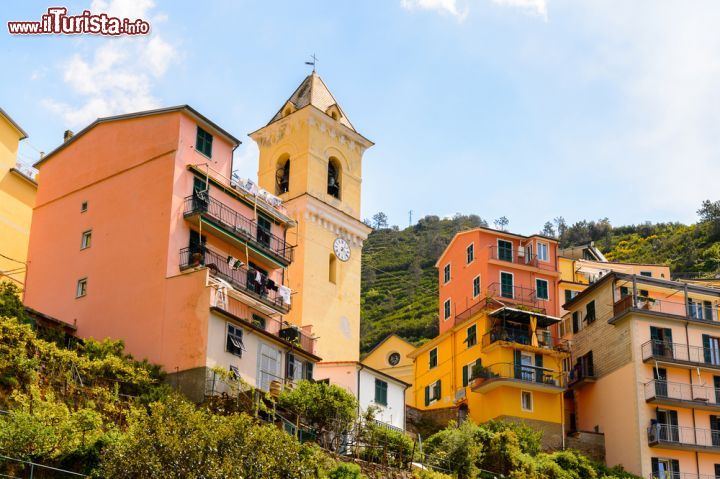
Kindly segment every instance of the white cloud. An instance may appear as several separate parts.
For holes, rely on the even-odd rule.
[[[99,117],[159,107],[161,102],[152,93],[154,84],[163,77],[172,64],[178,60],[178,49],[155,31],[148,36],[121,37],[104,39],[89,55],[75,54],[61,64],[62,77],[69,90],[79,98],[78,103],[51,99],[44,100],[44,105],[52,111],[62,116],[68,127],[82,127]],[[91,8],[92,13],[104,12],[123,18],[150,20],[154,2],[150,0],[93,0]]]
[[[493,0],[494,3],[505,6],[516,7],[530,14],[535,14],[547,19],[547,4],[546,0]]]
[[[401,0],[401,4],[403,8],[410,10],[416,9],[433,10],[452,15],[463,21],[467,14],[467,9],[460,11],[456,0]]]

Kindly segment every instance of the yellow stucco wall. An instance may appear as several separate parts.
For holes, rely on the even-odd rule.
[[[361,362],[363,364],[403,381],[411,385],[406,391],[406,405],[415,406],[413,390],[414,374],[413,362],[408,356],[415,348],[414,346],[393,333],[375,347]],[[390,365],[389,358],[392,353],[398,353],[401,359],[397,365]]]
[[[0,280],[11,281],[22,288],[25,276],[24,270],[27,254],[32,213],[35,202],[36,186],[15,172],[11,172],[11,168],[16,167],[16,159],[19,140],[24,136],[0,113],[0,252],[4,257],[0,256]]]

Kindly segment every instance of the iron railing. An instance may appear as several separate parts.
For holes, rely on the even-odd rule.
[[[685,446],[692,449],[699,448],[716,448],[720,449],[720,430],[703,429],[683,426],[655,423],[650,426],[647,431],[649,444],[653,446],[657,445],[661,447],[665,445]]]
[[[184,207],[184,216],[192,216],[198,214],[202,214],[219,226],[242,238],[254,246],[260,248],[287,263],[293,260],[293,248],[283,239],[273,234],[268,230],[259,226],[256,222],[207,194],[196,194],[186,197]]]
[[[588,360],[582,361],[575,364],[569,372],[568,381],[570,385],[576,384],[582,381],[587,380],[592,380],[596,379],[593,362]]]
[[[706,305],[698,302],[686,303],[662,299],[639,294],[634,296],[630,293],[614,303],[613,312],[616,317],[631,309],[658,312],[683,317],[690,320],[711,321],[718,321],[718,307],[713,305]]]
[[[691,473],[686,473],[670,471],[663,471],[662,473],[658,473],[647,476],[647,479],[717,479],[718,476],[712,475],[699,474]]]
[[[538,298],[537,293],[535,289],[519,286],[504,284],[496,282],[489,284],[487,292],[488,296],[504,301],[530,306],[545,311],[547,304],[547,300]]]
[[[205,266],[211,270],[211,274],[226,281],[235,288],[251,296],[283,313],[289,312],[291,306],[285,303],[278,292],[268,287],[268,278],[260,273],[260,282],[256,282],[257,272],[253,270],[249,270],[244,267],[231,267],[228,263],[228,257],[203,246],[193,247],[188,247],[180,249],[180,268],[185,269],[190,267]]]
[[[641,348],[643,361],[652,359],[670,362],[692,363],[693,365],[711,367],[720,369],[720,349],[688,345],[659,340],[650,340],[642,344]]]
[[[247,319],[247,307],[239,300],[231,296],[225,295],[221,300],[216,298],[213,302],[214,306],[232,315],[252,323],[257,327],[262,329],[280,338],[295,344],[307,353],[314,354],[315,351],[316,339],[312,337],[300,329],[284,321],[269,317]]]
[[[480,379],[482,382],[491,380],[506,379],[510,379],[532,383],[537,383],[560,387],[565,387],[564,375],[559,372],[536,366],[524,365],[517,363],[497,363],[486,366],[479,367],[474,370],[472,379]]]
[[[554,263],[547,260],[542,260],[535,254],[527,254],[524,250],[522,256],[518,251],[511,248],[502,248],[495,246],[490,246],[490,259],[495,260],[504,261],[515,264],[532,266],[533,267],[550,271],[555,271],[556,269]]]
[[[710,386],[681,383],[658,380],[652,380],[644,384],[645,396],[646,400],[660,400],[664,399],[692,403],[699,403],[716,406],[720,409],[720,390]]]
[[[503,341],[525,345],[534,345],[532,340],[533,334],[529,328],[520,328],[500,327],[492,330],[484,335],[483,334],[482,343],[483,348],[487,347],[492,344],[499,341]],[[552,349],[558,348],[563,343],[559,338],[552,336],[550,331],[546,329],[537,329],[534,334],[537,339],[535,346],[543,348]]]

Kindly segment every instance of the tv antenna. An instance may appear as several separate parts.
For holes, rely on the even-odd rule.
[[[316,69],[316,65],[317,59],[316,55],[314,53],[311,55],[312,61],[306,61],[305,64],[313,67],[313,73],[315,73]]]

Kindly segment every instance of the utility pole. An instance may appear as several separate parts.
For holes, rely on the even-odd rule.
[[[409,213],[409,226],[412,226],[412,218],[413,210],[410,210]]]

